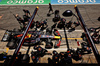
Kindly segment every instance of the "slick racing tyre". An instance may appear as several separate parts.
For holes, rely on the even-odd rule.
[[[27,54],[25,54],[22,59],[22,63],[29,63],[30,59],[29,55]]]
[[[52,15],[51,14],[47,14],[48,17]]]
[[[9,47],[11,49],[15,49],[17,46],[16,42],[15,42],[12,40],[8,42],[7,47]]]

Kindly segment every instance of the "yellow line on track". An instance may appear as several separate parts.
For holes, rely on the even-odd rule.
[[[77,39],[78,40],[82,40],[82,38],[68,38],[69,40],[73,40]],[[65,38],[62,38],[62,40],[65,40]]]
[[[6,53],[8,53],[9,48],[6,48]]]

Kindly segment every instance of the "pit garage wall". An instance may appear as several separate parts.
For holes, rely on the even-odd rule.
[[[37,5],[38,4],[43,5],[41,4],[45,5],[43,4],[50,4],[48,3],[55,4],[100,4],[100,0],[0,0],[0,5]]]

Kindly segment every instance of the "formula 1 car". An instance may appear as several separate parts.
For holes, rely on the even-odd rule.
[[[45,41],[47,46],[48,43],[49,45],[50,43],[51,47],[50,46],[46,48],[52,48],[53,45],[52,40],[56,39],[60,40],[59,39],[61,40],[61,36],[57,35],[59,36],[55,35],[57,36],[49,35],[44,34],[44,32],[40,31],[29,31],[27,35],[26,34],[25,39],[23,45],[26,46],[30,46],[28,45],[32,46],[36,44],[38,44],[43,41]],[[19,41],[21,38],[23,34],[23,32],[13,31],[7,30],[4,35],[2,39],[2,41],[8,41],[7,47],[12,48],[16,48],[18,43],[19,43]],[[60,44],[59,46],[56,44],[59,48]],[[56,32],[55,30],[54,32]],[[61,44],[61,41],[60,42]],[[59,43],[58,42],[58,44],[59,44]]]

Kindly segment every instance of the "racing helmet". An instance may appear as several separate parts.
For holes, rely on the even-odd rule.
[[[58,54],[57,51],[54,50],[53,53],[54,55]]]

